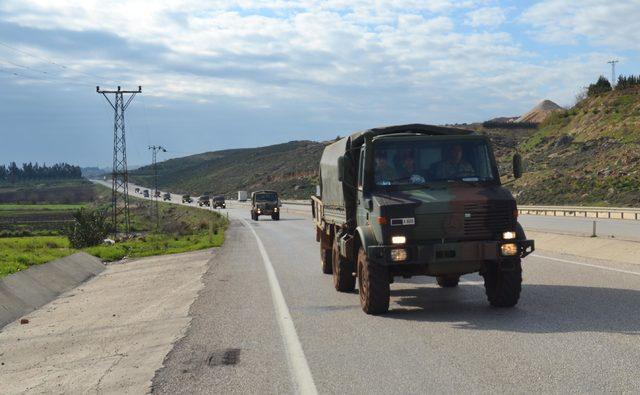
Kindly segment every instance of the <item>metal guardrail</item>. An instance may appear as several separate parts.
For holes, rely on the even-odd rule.
[[[577,217],[603,219],[640,220],[640,208],[599,207],[564,206],[538,206],[518,205],[519,214],[528,215],[555,216],[566,217]]]
[[[519,214],[528,215],[553,216],[560,217],[576,217],[602,219],[640,220],[640,208],[601,207],[571,206],[540,206],[518,205]],[[283,204],[288,205],[310,206],[310,201],[282,201]]]

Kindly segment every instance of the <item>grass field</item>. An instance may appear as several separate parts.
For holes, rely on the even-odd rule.
[[[153,202],[131,197],[130,209],[131,229],[136,236],[132,239],[116,243],[115,245],[104,245],[83,249],[88,253],[98,257],[104,261],[114,261],[127,257],[131,258],[185,252],[219,246],[224,242],[224,234],[228,221],[216,212],[164,203],[159,203],[159,226],[156,230],[155,206]],[[110,189],[99,185],[94,185],[92,195],[94,200],[90,202],[75,202],[71,204],[50,203],[34,204],[0,204],[0,277],[77,252],[77,250],[70,248],[68,240],[63,234],[63,229],[73,223],[72,215],[76,209],[84,208],[110,211]]]
[[[203,232],[198,234],[182,236],[160,235],[150,235],[146,237],[131,240],[113,245],[90,247],[82,250],[107,262],[120,260],[125,257],[131,258],[178,253],[221,246],[224,240],[224,230],[220,230],[217,234]],[[80,250],[71,249],[67,238],[62,236],[48,236],[46,237],[28,237],[0,238],[0,277],[8,275],[26,269],[30,266],[41,264],[72,254]]]

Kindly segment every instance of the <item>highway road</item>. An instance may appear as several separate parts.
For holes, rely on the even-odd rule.
[[[192,321],[184,337],[176,343],[152,381],[154,393],[414,393],[437,392],[640,392],[640,265],[606,262],[539,251],[524,260],[524,283],[521,301],[514,309],[491,309],[486,300],[481,276],[465,275],[457,289],[439,289],[431,278],[396,279],[392,287],[391,311],[383,316],[368,316],[361,311],[357,293],[338,293],[333,289],[331,277],[321,273],[318,248],[311,221],[304,211],[283,213],[281,221],[250,221],[247,207],[226,209],[232,221],[224,245],[212,259],[203,280],[205,286],[189,310]]]
[[[284,214],[281,221],[250,221],[247,209],[229,209],[232,220],[225,245],[211,263],[204,280],[205,287],[191,309],[193,321],[185,337],[177,343],[153,381],[155,393],[235,392],[250,393],[287,393],[302,389],[314,393],[528,392],[638,392],[640,388],[640,266],[536,256],[525,259],[525,283],[520,304],[514,309],[494,309],[487,305],[480,276],[466,275],[457,289],[439,289],[429,277],[418,277],[393,283],[391,310],[386,316],[366,316],[360,309],[357,293],[345,294],[334,291],[330,276],[321,274],[318,250],[311,222],[304,215]],[[224,364],[225,352],[233,362]]]

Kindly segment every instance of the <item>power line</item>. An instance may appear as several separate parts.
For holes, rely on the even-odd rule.
[[[159,195],[158,186],[157,158],[157,154],[159,151],[164,152],[168,152],[165,148],[161,146],[152,145],[147,148],[152,151],[152,162],[154,174],[154,195],[155,205],[156,227],[157,232],[159,228],[159,210],[158,199]]]
[[[104,82],[113,82],[108,79],[91,73],[84,72],[68,66],[61,64],[50,59],[12,46],[4,42],[0,41],[0,45],[17,52],[39,59],[56,66],[61,68],[65,70],[69,70],[73,72],[85,75],[90,77],[95,78]]]

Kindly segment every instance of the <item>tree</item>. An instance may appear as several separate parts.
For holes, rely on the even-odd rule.
[[[590,97],[611,91],[612,89],[611,83],[604,76],[600,76],[595,84],[590,84],[587,90],[587,95]]]

